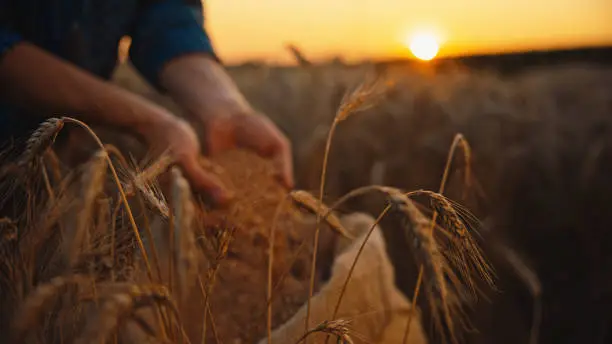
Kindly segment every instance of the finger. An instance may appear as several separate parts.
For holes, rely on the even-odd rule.
[[[183,159],[181,166],[183,168],[187,178],[190,182],[192,187],[195,191],[209,194],[217,205],[222,206],[226,205],[229,203],[233,196],[229,190],[227,190],[221,181],[213,175],[205,171],[196,159]]]

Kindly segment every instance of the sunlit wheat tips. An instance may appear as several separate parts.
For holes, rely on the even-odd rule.
[[[349,115],[355,112],[367,110],[376,104],[382,98],[386,91],[386,85],[375,79],[371,81],[362,83],[354,90],[352,92],[345,94],[337,111],[334,120],[336,123],[347,119]]]

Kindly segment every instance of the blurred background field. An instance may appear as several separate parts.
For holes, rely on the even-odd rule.
[[[329,202],[357,187],[374,184],[395,186],[407,190],[437,190],[449,148],[456,133],[463,134],[471,146],[473,177],[467,186],[464,180],[466,167],[462,159],[456,158],[445,195],[465,205],[483,221],[482,231],[492,263],[499,270],[503,292],[477,304],[472,317],[478,332],[471,337],[469,343],[527,343],[533,319],[533,307],[528,284],[518,276],[496,244],[516,250],[537,274],[543,289],[544,314],[539,332],[541,343],[603,343],[611,339],[609,327],[612,319],[603,305],[612,302],[611,256],[612,240],[609,229],[612,224],[605,210],[612,199],[612,183],[609,178],[612,167],[612,48],[596,48],[438,59],[425,64],[411,60],[381,61],[347,64],[340,59],[323,63],[310,63],[305,54],[293,49],[295,66],[285,66],[257,63],[228,66],[230,73],[246,96],[258,110],[271,117],[290,138],[293,145],[298,188],[317,191],[325,139],[343,95],[367,78],[376,75],[390,82],[383,100],[372,108],[354,115],[339,125],[331,149],[325,198]],[[413,293],[416,277],[414,265],[406,258],[407,247],[392,219],[382,223],[396,272],[396,284],[409,298]],[[179,112],[172,102],[145,84],[126,63],[117,70],[115,82]],[[350,204],[344,211],[366,211],[376,216],[384,204],[380,198],[365,197]]]

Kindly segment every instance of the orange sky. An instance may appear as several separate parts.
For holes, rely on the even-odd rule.
[[[228,63],[252,59],[263,59],[275,62],[290,62],[290,55],[282,48],[286,42],[295,42],[312,59],[326,58],[339,54],[350,60],[372,57],[410,56],[403,42],[414,30],[433,30],[445,41],[439,54],[444,55],[536,48],[598,44],[612,44],[612,0],[425,0],[421,2],[406,0],[204,0],[206,8],[207,26],[219,55]]]

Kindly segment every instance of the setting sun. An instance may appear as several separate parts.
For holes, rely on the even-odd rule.
[[[434,34],[426,32],[422,32],[414,35],[408,38],[406,43],[412,54],[419,59],[428,61],[434,58],[437,54],[439,50],[439,43],[437,38]]]

